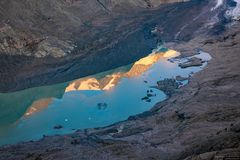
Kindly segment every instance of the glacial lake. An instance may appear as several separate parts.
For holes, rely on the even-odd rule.
[[[173,58],[181,54],[173,50],[155,51],[148,56],[143,58],[132,64],[94,75],[78,79],[71,82],[34,88],[7,94],[0,93],[0,145],[11,144],[32,140],[37,140],[43,137],[43,135],[51,135],[72,133],[79,129],[102,127],[121,121],[125,120],[130,116],[141,113],[150,109],[158,102],[165,100],[167,96],[164,92],[152,86],[157,86],[157,81],[167,78],[176,78],[176,76],[188,77],[197,72],[207,65],[207,61],[211,59],[210,55],[201,51],[195,56],[205,61],[201,67],[190,67],[183,69],[179,67],[179,63],[187,60]],[[152,96],[147,100],[143,99],[149,92]],[[181,85],[185,85],[188,81],[186,80],[181,82]]]

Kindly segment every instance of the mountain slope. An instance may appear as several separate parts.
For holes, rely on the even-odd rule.
[[[67,81],[115,68],[124,65],[129,64],[145,56],[162,41],[184,40],[188,40],[207,22],[214,16],[218,15],[221,10],[210,12],[209,9],[215,5],[215,1],[199,0],[194,0],[182,3],[177,3],[163,4],[159,6],[159,2],[175,2],[173,1],[144,1],[140,0],[122,1],[124,0],[108,1],[83,0],[69,1],[46,0],[40,1],[34,0],[30,1],[18,0],[2,0],[0,7],[0,14],[2,18],[0,20],[0,77],[0,92],[7,92],[14,91],[37,86],[50,84]]]

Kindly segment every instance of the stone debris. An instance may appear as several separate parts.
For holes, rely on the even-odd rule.
[[[183,68],[194,67],[199,66],[203,66],[201,65],[205,62],[201,59],[196,57],[193,57],[189,59],[188,58],[187,62],[180,63],[179,66],[179,67]]]

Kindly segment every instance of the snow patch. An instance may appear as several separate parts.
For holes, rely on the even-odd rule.
[[[212,8],[212,11],[218,8],[222,5],[223,5],[224,0],[217,0],[216,6]]]
[[[240,20],[240,0],[233,0],[237,3],[236,7],[232,10],[232,16],[234,20]]]
[[[239,21],[240,19],[240,0],[234,0],[237,4],[235,5],[237,6],[230,9],[226,12],[226,16],[227,16],[233,19],[234,20]]]

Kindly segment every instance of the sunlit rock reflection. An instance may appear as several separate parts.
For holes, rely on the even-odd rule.
[[[201,67],[191,67],[183,69],[179,67],[179,62],[185,61],[177,58],[171,58],[178,56],[178,52],[171,50],[163,50],[159,49],[148,56],[139,60],[133,64],[125,66],[91,76],[83,78],[70,82],[50,86],[40,87],[30,89],[14,93],[6,94],[0,94],[0,108],[2,112],[0,114],[0,144],[8,144],[15,143],[20,141],[35,140],[40,138],[44,135],[48,135],[72,133],[74,130],[107,126],[120,121],[126,120],[129,116],[139,114],[150,109],[155,104],[166,99],[167,95],[161,90],[154,88],[158,81],[167,78],[175,78],[176,76],[187,77],[191,74],[201,70],[205,66],[207,62]],[[209,59],[208,54],[200,54],[196,55],[204,61]],[[62,126],[62,129],[54,129],[54,126]],[[185,84],[188,82],[180,82]]]
[[[110,74],[104,72],[101,78],[96,78],[98,77],[97,75],[79,79],[72,82],[66,87],[65,92],[77,91],[84,90],[104,90],[102,91],[110,90],[118,84],[122,78],[127,78],[136,77],[141,75],[154,65],[157,62],[162,58],[170,58],[178,55],[180,54],[176,51],[172,50],[169,50],[165,52],[154,52],[146,57],[143,58],[134,63],[131,68],[127,71],[122,71],[117,70]],[[29,116],[49,106],[49,105],[52,101],[52,98],[44,98],[46,99],[35,100],[29,108],[25,114],[25,116]]]
[[[52,101],[52,98],[47,98],[45,99],[41,99],[34,102],[33,103],[30,108],[29,108],[25,114],[25,116],[29,116],[35,113],[40,111],[45,108],[49,106]]]
[[[33,88],[25,90],[12,93],[0,93],[0,129],[6,126],[13,124],[17,121],[24,115],[32,115],[30,114],[35,113],[40,110],[37,108],[42,108],[40,109],[46,108],[48,103],[44,100],[46,102],[42,103],[41,99],[48,99],[51,97],[58,98],[62,98],[63,94],[64,96],[65,89],[68,85],[68,83],[64,83],[62,84]]]
[[[0,108],[2,112],[0,115],[0,127],[13,123],[23,116],[27,117],[32,115],[40,111],[49,106],[54,98],[60,98],[67,92],[85,90],[100,91],[100,90],[104,91],[113,89],[121,80],[123,78],[128,78],[137,77],[141,75],[162,58],[169,58],[177,56],[179,53],[173,50],[169,50],[165,52],[154,52],[148,56],[141,59],[136,62],[130,66],[121,67],[117,69],[92,76],[79,79],[69,83],[57,84],[57,85],[42,87],[34,88],[26,90],[13,93],[5,94],[0,94],[0,102],[1,100]]]
[[[179,53],[173,50],[167,50],[169,51],[158,53],[153,53],[148,56],[141,59],[134,63],[130,70],[124,73],[125,72],[120,72],[114,73],[110,75],[106,75],[106,76],[100,79],[99,79],[92,77],[83,78],[78,80],[73,81],[66,89],[65,92],[75,91],[80,90],[109,90],[116,86],[122,78],[127,77],[127,78],[136,77],[141,75],[148,70],[148,69],[162,58],[170,58],[179,55]]]

